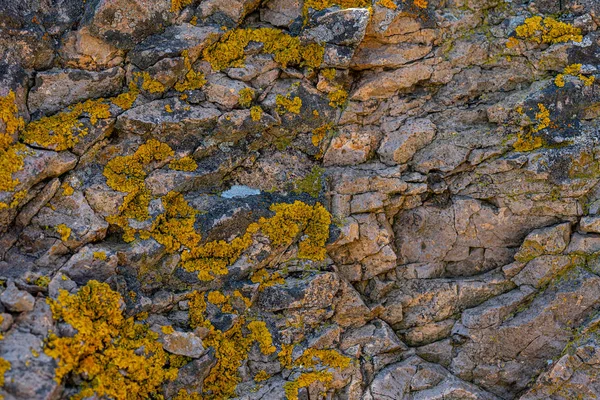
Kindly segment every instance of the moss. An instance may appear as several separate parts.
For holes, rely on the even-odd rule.
[[[71,228],[64,224],[60,224],[55,227],[56,231],[60,236],[62,241],[64,242],[68,240],[71,234]]]
[[[206,80],[204,76],[201,72],[196,72],[193,68],[193,66],[189,57],[189,53],[186,49],[182,53],[184,60],[184,65],[187,72],[183,79],[179,81],[175,84],[175,90],[182,92],[189,90],[198,90],[206,84]]]
[[[79,140],[78,136],[85,136],[88,132],[87,128],[78,119],[87,113],[92,125],[95,125],[99,119],[105,119],[111,117],[109,105],[102,99],[97,100],[88,100],[70,107],[69,111],[61,112],[51,116],[43,117],[26,125],[23,132],[22,137],[25,143],[53,149],[57,151],[67,150],[72,148],[77,144]]]
[[[307,193],[316,199],[320,193],[322,189],[322,183],[323,173],[326,171],[320,167],[314,166],[309,174],[307,174],[304,178],[300,179],[295,182],[295,193]]]
[[[44,353],[58,361],[55,380],[61,384],[67,375],[75,375],[80,383],[78,392],[72,399],[81,399],[89,397],[104,397],[116,399],[144,399],[159,396],[163,382],[177,378],[177,369],[168,366],[169,357],[157,340],[158,335],[143,325],[123,316],[121,308],[122,299],[118,292],[112,291],[107,284],[91,280],[75,294],[71,294],[61,289],[57,300],[47,299],[54,319],[71,325],[77,332],[73,337],[59,337],[53,334],[49,336]]]
[[[284,96],[278,94],[276,97],[276,103],[277,107],[276,111],[280,114],[284,114],[288,112],[295,114],[299,114],[301,110],[302,104],[302,100],[298,97],[290,98],[290,95]]]
[[[333,374],[326,369],[332,368],[341,371],[345,369],[350,365],[351,359],[342,355],[335,350],[325,350],[309,348],[305,350],[301,356],[292,363],[291,360],[291,348],[287,348],[278,353],[283,366],[287,368],[300,368],[305,371],[296,380],[288,382],[284,385],[287,400],[298,400],[298,392],[300,388],[307,387],[316,382],[322,382],[326,387],[333,381]]]
[[[558,21],[551,17],[533,16],[525,20],[524,23],[516,28],[516,34],[519,38],[538,43],[554,44],[568,42],[568,41],[581,42],[583,38],[581,33],[581,29],[572,26],[572,25]]]
[[[25,124],[23,118],[19,117],[19,112],[16,103],[16,95],[12,90],[5,96],[0,98],[0,120],[4,126],[4,133],[0,133],[0,191],[13,191],[17,186],[20,183],[18,179],[13,179],[12,175],[17,172],[23,169],[25,148],[22,144],[14,143],[15,134],[24,128]],[[0,203],[0,209],[11,207],[5,203]]]
[[[261,107],[259,106],[254,106],[250,108],[250,112],[251,118],[253,121],[260,121],[260,120],[262,117],[263,111]]]
[[[272,28],[259,28],[257,29],[236,29],[228,31],[218,42],[206,48],[203,52],[203,58],[210,63],[213,69],[218,71],[230,67],[242,67],[245,60],[244,48],[251,42],[258,42],[263,44],[261,53],[273,54],[275,61],[285,68],[289,65],[297,65],[315,68],[321,65],[325,47],[316,44],[302,45],[298,37],[293,37],[278,29]]]
[[[169,163],[169,168],[173,170],[186,171],[192,171],[196,170],[198,166],[196,162],[192,157],[187,156],[179,159],[174,160]]]
[[[255,95],[255,91],[253,89],[249,88],[244,88],[239,91],[239,102],[240,106],[245,107],[245,108],[250,107]]]
[[[348,96],[348,92],[343,89],[338,89],[328,94],[329,104],[330,106],[334,108],[339,107],[341,108],[346,103]]]
[[[208,301],[213,304],[217,305],[221,305],[228,301],[228,297],[224,296],[221,292],[217,291],[213,291],[209,293],[208,292],[207,299]]]

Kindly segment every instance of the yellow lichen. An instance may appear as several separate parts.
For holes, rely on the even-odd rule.
[[[549,127],[551,123],[550,116],[550,112],[543,104],[539,103],[538,104],[539,111],[536,113],[535,118],[538,122],[538,124],[533,128],[533,132],[538,132]]]
[[[207,294],[207,300],[211,303],[216,305],[220,305],[224,303],[228,300],[228,297],[227,297],[220,292],[218,291],[213,291]]]
[[[270,378],[270,375],[264,370],[260,370],[254,377],[254,381],[257,382],[261,382],[266,380]]]
[[[537,43],[545,43],[550,44],[561,43],[570,41],[581,42],[583,38],[580,29],[566,23],[558,21],[551,17],[533,16],[525,20],[524,23],[516,28],[516,34],[519,38],[528,40]]]
[[[189,53],[186,49],[182,53],[184,60],[184,66],[187,72],[183,79],[179,81],[175,84],[175,89],[180,92],[183,92],[187,90],[198,90],[206,84],[206,80],[204,76],[201,72],[196,72],[193,68],[191,61],[189,57]]]
[[[147,71],[142,72],[138,72],[134,74],[134,76],[140,78],[142,82],[142,89],[150,93],[162,93],[166,91],[166,87],[159,81],[155,79],[153,79]]]
[[[563,73],[558,75],[555,79],[556,86],[560,87],[564,87],[564,75],[569,75],[578,77],[582,81],[585,86],[591,86],[595,80],[594,76],[587,77],[581,73],[582,64],[572,64],[564,68]]]
[[[204,317],[206,306],[205,294],[194,292],[189,298],[190,316],[190,324],[192,328],[202,327],[208,329],[208,335],[202,340],[206,346],[215,348],[216,365],[210,371],[203,384],[204,395],[201,399],[225,399],[234,397],[236,385],[241,381],[238,371],[243,362],[247,359],[252,345],[256,343],[263,354],[268,355],[276,351],[271,335],[264,321],[252,321],[246,324],[245,317],[240,315],[232,327],[224,332],[217,329]],[[222,304],[227,297],[218,292],[212,292],[206,297],[210,296],[209,301]]]
[[[11,363],[8,361],[2,358],[0,358],[0,387],[3,387],[5,382],[5,375],[7,371],[11,369]]]
[[[290,95],[284,96],[278,94],[276,97],[277,112],[280,114],[285,114],[286,112],[290,112],[295,114],[299,114],[301,110],[302,104],[302,100],[298,97],[290,98]]]
[[[126,319],[123,315],[121,307],[122,299],[118,292],[112,291],[107,284],[91,280],[75,294],[70,294],[64,290],[60,290],[57,300],[47,299],[54,319],[65,322],[73,327],[77,333],[72,337],[59,337],[54,334],[49,336],[45,350],[46,354],[59,362],[55,372],[57,382],[61,383],[66,375],[75,375],[81,383],[78,394],[70,398],[77,400],[90,397],[103,397],[121,400],[154,398],[160,395],[161,387],[164,382],[175,379],[177,375],[177,369],[168,366],[169,357],[157,340],[158,335],[150,330],[144,324],[135,323],[132,317]]]
[[[260,120],[262,117],[263,111],[261,107],[259,106],[254,106],[250,108],[250,112],[251,118],[253,121],[260,121]]]
[[[206,48],[203,52],[203,58],[210,63],[214,70],[220,70],[230,67],[242,67],[245,60],[244,48],[251,42],[258,42],[263,44],[261,53],[273,54],[275,61],[285,68],[289,65],[300,65],[315,68],[321,65],[325,47],[315,44],[302,45],[299,38],[291,36],[281,30],[273,28],[259,28],[257,29],[236,29],[228,31],[218,42]]]
[[[104,169],[103,174],[107,180],[107,185],[114,190],[127,193],[119,209],[119,213],[106,218],[107,222],[121,227],[124,231],[123,239],[127,242],[134,241],[136,230],[130,227],[128,223],[129,218],[143,221],[149,218],[148,207],[151,199],[151,195],[144,182],[147,175],[145,168],[153,162],[163,162],[174,155],[174,151],[166,144],[150,138],[145,144],[140,146],[133,155],[115,157],[108,162]]]
[[[132,80],[129,84],[129,88],[128,92],[123,93],[113,98],[112,98],[111,102],[119,107],[124,110],[129,110],[133,105],[135,101],[139,95],[139,88]]]
[[[577,77],[583,82],[584,86],[590,86],[594,83],[595,79],[595,76],[585,77],[585,76],[581,74]]]
[[[71,234],[71,228],[64,224],[60,224],[55,227],[56,231],[60,236],[62,241],[64,242],[68,240]]]
[[[273,286],[277,284],[281,284],[285,283],[285,281],[278,272],[274,272],[273,274],[269,274],[265,269],[260,269],[252,274],[251,281],[254,283],[259,283],[259,291],[263,291],[264,288]]]
[[[193,0],[171,0],[171,6],[170,11],[176,13],[180,11],[187,6],[191,4],[192,4]]]
[[[174,170],[185,171],[192,171],[196,170],[198,166],[196,162],[192,157],[188,156],[178,159],[174,160],[169,163],[169,168]]]
[[[332,107],[341,107],[346,103],[348,95],[347,91],[343,89],[338,89],[328,94],[329,104]]]
[[[17,143],[13,143],[17,132],[23,129],[25,125],[23,118],[19,117],[19,112],[16,103],[16,95],[12,90],[5,96],[0,98],[0,129],[4,124],[4,133],[0,133],[0,191],[13,191],[20,182],[12,177],[13,174],[23,169],[25,148],[22,144]],[[13,204],[0,203],[0,209],[7,208]]]
[[[520,133],[517,138],[517,141],[513,145],[514,151],[522,152],[526,152],[534,150],[543,146],[543,141],[541,137],[535,136],[535,137],[530,133],[524,134],[526,133]]]
[[[62,196],[70,196],[74,194],[74,189],[69,183],[65,181],[61,186],[61,187],[63,190],[62,194],[64,195]]]
[[[564,87],[565,83],[564,79],[564,75],[562,74],[558,74],[555,78],[554,82],[557,87]]]
[[[253,89],[249,88],[244,88],[239,91],[239,105],[246,108],[250,106],[253,100],[255,95],[255,91]]]
[[[173,111],[170,105],[168,103],[166,106],[165,104],[165,108],[164,106],[166,112],[170,113],[174,112]]]
[[[506,47],[510,49],[512,49],[518,47],[520,43],[519,40],[513,37],[511,37],[507,40],[506,45]]]
[[[175,332],[174,328],[170,325],[166,325],[161,327],[161,332],[164,334],[171,334]]]
[[[286,247],[292,244],[297,238],[302,237],[299,243],[298,257],[313,260],[323,260],[326,253],[324,246],[329,236],[329,226],[331,222],[331,216],[320,203],[313,206],[297,201],[292,204],[285,203],[273,204],[269,209],[276,214],[270,218],[262,218],[256,223],[250,224],[245,233],[229,242],[221,240],[206,243],[186,250],[182,253],[181,266],[189,272],[197,272],[199,280],[208,281],[219,275],[226,275],[228,271],[227,266],[233,264],[252,243],[252,238],[259,230],[268,237],[274,247]]]
[[[397,5],[395,4],[393,0],[378,0],[376,3],[376,4],[389,9],[395,10],[397,9]]]
[[[36,280],[34,282],[35,285],[42,287],[47,287],[49,284],[51,280],[50,277],[43,275],[36,278]]]
[[[109,105],[105,103],[104,99],[88,100],[70,107],[69,111],[61,112],[51,116],[41,118],[26,125],[24,129],[22,137],[24,142],[28,144],[35,145],[59,151],[70,149],[74,147],[79,141],[79,136],[84,136],[88,134],[88,129],[79,119],[82,115],[87,114],[92,125],[95,125],[99,119],[105,119],[111,117]]]
[[[186,202],[182,194],[175,192],[170,192],[161,199],[165,212],[156,217],[149,232],[157,242],[165,246],[167,252],[175,252],[182,246],[192,249],[196,247],[202,237],[194,229],[195,218],[197,211]]]
[[[93,257],[98,260],[105,261],[106,261],[107,257],[107,256],[106,252],[102,251],[97,251],[93,252]]]

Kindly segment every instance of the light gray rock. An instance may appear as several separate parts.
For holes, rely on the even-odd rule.
[[[55,69],[48,71],[39,72],[36,76],[36,83],[29,93],[28,102],[29,109],[32,113],[39,112],[43,114],[51,114],[73,104],[89,99],[104,97],[112,97],[120,92],[125,75],[123,68],[116,67],[98,72],[72,69],[64,70]]]
[[[32,295],[25,291],[18,289],[13,281],[9,281],[6,288],[0,295],[0,300],[5,307],[10,311],[15,312],[19,312],[30,311],[34,309],[35,299]]]
[[[182,332],[177,331],[163,336],[163,348],[167,351],[171,353],[193,358],[200,358],[206,351],[202,344],[202,340],[193,333],[189,332]]]

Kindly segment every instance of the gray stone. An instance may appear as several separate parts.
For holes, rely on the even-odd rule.
[[[9,281],[6,288],[0,295],[0,300],[5,307],[10,311],[15,312],[19,312],[30,311],[34,309],[35,299],[32,295],[25,291],[18,289],[13,281]]]
[[[29,110],[34,113],[39,111],[43,114],[51,114],[73,104],[89,99],[114,96],[120,92],[126,72],[120,66],[109,69],[98,72],[79,70],[54,70],[39,72],[36,76],[36,83],[29,93],[28,102]]]

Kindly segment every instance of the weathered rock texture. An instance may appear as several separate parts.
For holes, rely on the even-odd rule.
[[[9,400],[88,398],[247,399],[430,400],[437,399],[596,399],[600,394],[600,184],[600,1],[408,0],[339,1],[289,0],[61,0],[60,2],[0,1],[0,342],[0,395]]]

